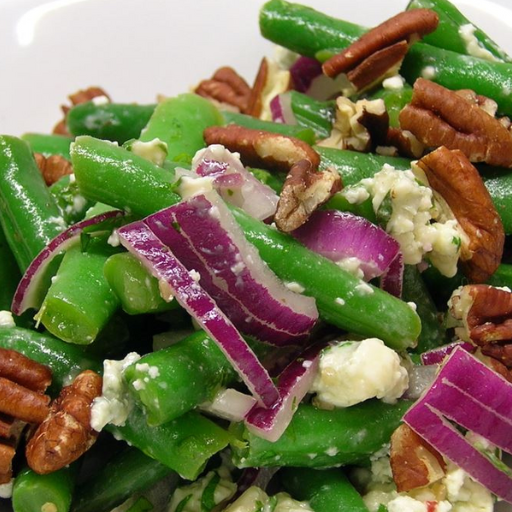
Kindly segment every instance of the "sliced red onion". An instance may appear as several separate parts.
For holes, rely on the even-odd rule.
[[[286,429],[290,422],[299,404],[310,389],[318,369],[319,359],[319,352],[324,345],[317,345],[307,350],[287,367],[281,374],[278,381],[278,390],[281,398],[270,408],[266,409],[256,405],[246,417],[245,422],[248,429],[256,435],[272,442],[277,441]]]
[[[512,385],[461,347],[456,347],[449,356],[431,387],[423,396],[404,416],[405,422],[440,452],[499,497],[512,503],[512,478],[490,462],[488,458],[466,440],[456,429],[453,423],[478,434],[506,452],[512,453]]]
[[[11,308],[12,312],[16,315],[20,315],[30,308],[39,308],[42,302],[44,294],[41,288],[45,272],[56,256],[64,251],[79,240],[80,236],[85,232],[92,234],[96,232],[110,230],[117,226],[125,213],[119,210],[112,210],[95,216],[77,223],[65,230],[54,238],[36,257],[28,267],[19,283],[14,295]]]
[[[314,299],[292,292],[274,275],[261,259],[256,249],[247,242],[240,228],[227,208],[217,195],[209,194],[195,197],[148,217],[145,221],[162,242],[170,247],[185,264],[199,271],[204,278],[203,286],[219,303],[242,332],[269,343],[279,345],[300,344],[309,334],[318,317]],[[239,314],[241,307],[243,314]]]
[[[196,153],[192,163],[192,171],[201,177],[210,176],[215,178],[213,185],[225,201],[244,210],[251,216],[260,220],[264,220],[274,215],[276,210],[279,198],[273,189],[262,183],[249,172],[245,168],[241,162],[238,155],[232,153],[221,145],[212,145]],[[230,176],[239,175],[242,179],[242,185],[232,189],[220,186],[222,176]]]
[[[294,89],[300,92],[304,93],[308,92],[314,79],[319,76],[323,75],[321,63],[312,57],[300,56],[293,64],[290,68],[290,72]]]
[[[469,352],[472,353],[475,351],[476,347],[470,343],[461,341],[457,341],[444,345],[440,346],[425,352],[421,354],[421,360],[423,365],[430,365],[441,364],[447,356],[451,354],[455,348],[460,347]]]
[[[195,279],[193,273],[188,271],[142,220],[130,224],[118,230],[118,234],[122,244],[143,263],[153,276],[159,280],[163,296],[172,294],[180,304],[216,342],[248,388],[262,406],[270,407],[278,400],[279,394],[270,377],[244,339],[229,320],[218,307],[212,298],[206,293]]]
[[[231,388],[220,390],[212,401],[201,405],[200,409],[204,411],[220,418],[235,422],[241,422],[252,408],[256,405],[256,401],[254,397],[240,392]]]
[[[286,93],[283,93],[276,96],[271,100],[270,105],[270,111],[272,116],[272,120],[276,122],[294,125],[298,124],[297,120],[292,108],[292,98],[290,92]]]
[[[401,299],[403,286],[404,264],[403,254],[400,251],[393,260],[388,268],[382,275],[380,281],[380,287],[385,291]]]
[[[340,262],[348,258],[357,258],[360,263],[360,268],[364,275],[364,279],[368,281],[378,276],[386,274],[386,287],[396,295],[401,289],[401,283],[403,272],[403,260],[400,256],[400,247],[397,241],[382,229],[366,219],[347,212],[332,210],[316,210],[304,225],[292,232],[293,236],[308,248],[336,262]]]

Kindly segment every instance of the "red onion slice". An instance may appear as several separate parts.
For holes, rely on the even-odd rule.
[[[314,79],[323,74],[322,70],[322,66],[320,62],[313,58],[302,56],[301,55],[293,64],[290,68],[290,72],[294,89],[303,93],[307,93]]]
[[[201,405],[200,409],[217,417],[228,420],[228,421],[239,422],[243,421],[248,412],[255,406],[256,402],[255,398],[231,388],[220,390],[212,401]]]
[[[299,344],[307,337],[318,317],[314,299],[292,292],[284,286],[263,262],[255,248],[247,242],[240,228],[223,202],[214,193],[195,197],[148,217],[145,221],[157,236],[176,253],[186,266],[191,265],[205,277],[204,285],[207,291],[227,307],[226,311],[236,312],[233,307],[225,302],[226,294],[230,297],[234,307],[243,310],[243,318],[237,315],[231,319],[242,331],[268,343],[279,345]],[[178,226],[179,234],[172,226]],[[190,255],[189,247],[196,255]],[[262,325],[267,328],[261,332]]]
[[[385,291],[396,297],[400,298],[402,297],[404,266],[403,254],[399,252],[385,272],[382,275],[380,281],[380,287]]]
[[[339,262],[348,258],[357,258],[360,263],[360,268],[364,275],[364,279],[368,281],[378,276],[385,275],[385,287],[396,295],[401,294],[401,284],[403,273],[403,260],[398,242],[381,228],[363,218],[350,213],[333,210],[316,210],[304,225],[292,232],[293,236],[308,248],[335,262]]]
[[[214,177],[214,187],[225,201],[244,210],[253,217],[262,220],[272,217],[275,213],[279,197],[270,187],[262,183],[249,172],[245,168],[241,162],[238,155],[232,153],[220,145],[212,145],[196,153],[192,163],[192,171],[202,177],[209,176]],[[237,175],[241,177],[242,184],[233,189],[221,187],[219,180],[221,176],[230,176]]]
[[[472,353],[475,351],[476,347],[470,343],[461,341],[457,341],[444,345],[440,346],[425,352],[421,354],[420,358],[423,365],[441,364],[449,354],[450,355],[455,349],[455,348],[460,347],[469,352]]]
[[[265,409],[256,405],[245,418],[246,427],[256,435],[272,442],[277,441],[286,429],[290,422],[299,404],[310,389],[318,369],[319,359],[319,353],[324,345],[317,345],[307,350],[283,370],[279,378],[278,387],[280,398],[271,408]]]
[[[159,280],[162,290],[169,288],[180,304],[199,324],[213,339],[226,356],[250,391],[262,406],[270,407],[279,399],[279,393],[268,374],[246,342],[230,321],[218,307],[214,301],[202,288],[186,268],[160,240],[142,220],[123,227],[117,231],[122,244],[143,263],[153,276]]]
[[[12,312],[16,315],[20,315],[28,309],[33,308],[37,309],[41,305],[44,293],[41,290],[42,282],[46,270],[55,257],[67,249],[76,242],[85,231],[91,233],[108,230],[119,225],[119,220],[123,218],[125,214],[122,210],[112,210],[95,216],[77,223],[67,229],[55,237],[36,257],[28,267],[19,283],[14,295],[11,308]]]
[[[283,93],[276,96],[271,100],[270,105],[270,110],[273,122],[283,123],[293,125],[298,125],[297,120],[292,108],[292,98],[290,93]]]

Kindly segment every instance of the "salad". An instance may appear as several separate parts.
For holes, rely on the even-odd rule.
[[[363,27],[284,0],[270,0],[261,6],[259,24],[262,35],[277,46],[273,55],[263,58],[251,85],[228,63],[180,95],[158,98],[152,104],[118,103],[97,85],[72,94],[52,134],[0,135],[0,500],[16,512],[158,511],[181,512],[492,511],[512,504],[512,471],[506,459],[512,452],[512,281],[508,237],[512,230],[511,57],[446,0],[411,0],[406,9],[373,28]]]

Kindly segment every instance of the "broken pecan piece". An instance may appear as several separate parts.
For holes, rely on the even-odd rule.
[[[37,473],[44,474],[55,471],[69,464],[78,458],[93,445],[98,434],[90,425],[91,405],[94,399],[101,394],[102,386],[102,378],[93,371],[87,370],[76,377],[71,385],[63,388],[58,398],[52,403],[50,412],[30,439],[26,448],[26,455],[29,466]]]
[[[398,492],[406,492],[416,488],[426,486],[442,478],[445,473],[445,463],[441,455],[431,446],[412,430],[409,426],[403,424],[396,429],[391,438],[390,457],[390,462],[393,476]]]
[[[8,443],[0,442],[0,485],[10,482],[12,475],[12,461],[15,455],[15,447]]]
[[[473,162],[485,162],[491,165],[512,167],[512,136],[505,126],[476,103],[467,99],[461,94],[419,77],[414,84],[412,100],[399,114],[399,119],[402,129],[409,130],[427,147],[435,148],[445,146],[450,149],[459,149]]]
[[[320,163],[320,156],[311,146],[299,139],[282,135],[259,130],[255,130],[232,124],[224,127],[213,126],[204,130],[204,139],[207,145],[216,144],[221,144],[231,151],[240,153],[241,159],[245,165],[267,168],[272,170],[288,172],[293,165],[300,160],[309,160],[316,169]]]
[[[35,153],[34,156],[37,164],[45,181],[46,185],[50,186],[60,179],[62,176],[73,174],[73,169],[71,163],[66,159],[60,155],[53,155],[46,157],[40,153]]]
[[[293,165],[285,180],[280,196],[274,220],[278,229],[284,232],[290,232],[296,229],[306,222],[314,210],[331,198],[342,186],[340,175],[336,171],[329,169],[322,172],[317,171],[310,161],[302,160]]]
[[[322,67],[324,74],[330,77],[335,77],[344,72],[355,91],[347,91],[346,95],[350,95],[349,92],[355,92],[363,90],[377,83],[398,70],[410,44],[436,29],[439,21],[437,14],[433,11],[428,9],[416,9],[402,12],[382,23],[368,32],[343,51],[327,60]]]
[[[463,230],[469,238],[468,247],[462,247],[463,270],[472,282],[481,283],[486,281],[495,271],[500,264],[503,252],[505,237],[503,226],[499,215],[495,208],[489,193],[476,169],[461,151],[451,151],[443,146],[418,160],[418,164],[425,173],[430,185],[447,203]]]
[[[43,421],[48,413],[50,400],[49,396],[33,391],[10,380],[0,377],[0,412],[30,423],[39,423]]]
[[[232,106],[242,112],[246,110],[251,93],[251,88],[247,83],[233,68],[226,66],[218,69],[210,79],[201,81],[195,89],[194,92],[200,96],[212,99],[220,103]]]

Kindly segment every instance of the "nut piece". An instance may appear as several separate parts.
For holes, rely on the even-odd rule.
[[[242,112],[246,110],[251,93],[251,89],[247,83],[233,68],[226,66],[218,69],[213,75],[211,79],[201,81],[193,92],[199,95],[214,100],[222,104],[228,105]]]
[[[10,380],[0,377],[0,412],[30,423],[39,423],[43,421],[48,413],[50,400],[49,396],[33,391]]]
[[[309,160],[301,160],[292,167],[286,178],[279,200],[274,220],[278,229],[284,232],[290,232],[296,229],[306,222],[314,210],[331,198],[335,193],[341,190],[342,186],[340,175],[330,168],[322,172],[317,172]]]
[[[10,482],[12,475],[12,461],[15,455],[15,449],[12,445],[7,443],[1,442],[0,445],[0,485]]]
[[[416,488],[426,486],[442,478],[445,473],[445,463],[441,455],[431,446],[427,443],[408,426],[403,424],[396,429],[391,438],[390,461],[393,476],[398,492],[406,492]]]
[[[68,96],[72,106],[73,106],[90,101],[95,98],[104,96],[110,101],[109,95],[102,89],[99,87],[93,86],[84,90],[80,90]],[[71,107],[65,105],[61,105],[61,109],[65,117],[54,127],[53,132],[55,134],[66,135],[70,135],[66,123],[66,116]]]
[[[98,434],[90,425],[91,405],[94,399],[101,394],[102,386],[102,378],[93,371],[87,370],[78,375],[71,385],[63,388],[59,396],[52,404],[49,415],[38,428],[27,444],[26,451],[27,462],[34,471],[40,474],[46,474],[57,470],[69,464],[78,458],[93,445]]]
[[[53,155],[46,157],[39,153],[35,153],[34,156],[37,164],[45,181],[46,185],[50,186],[57,181],[63,176],[73,174],[73,169],[71,163],[63,157],[59,155]]]
[[[423,9],[416,9],[402,12],[384,22],[368,32],[343,51],[327,60],[323,65],[323,72],[330,77],[335,77],[341,73],[345,73],[354,90],[345,93],[357,92],[368,88],[381,81],[386,77],[396,73],[408,49],[409,44],[415,42],[423,36],[435,30],[439,21],[437,14],[433,10]]]
[[[399,119],[402,129],[409,130],[425,145],[433,148],[444,146],[450,149],[459,149],[473,162],[485,162],[491,165],[512,167],[512,136],[504,125],[474,102],[467,99],[460,94],[445,88],[428,80],[419,77],[414,84],[412,102],[400,112]]]
[[[21,385],[33,391],[44,393],[52,381],[52,375],[51,371],[48,367],[33,360],[16,351],[4,348],[0,348],[0,377],[8,379]]]
[[[311,146],[299,139],[260,130],[255,130],[236,125],[221,126],[213,126],[204,130],[204,138],[207,145],[216,144],[221,144],[231,151],[240,153],[244,165],[267,168],[271,170],[288,172],[293,165],[300,160],[309,160],[316,169],[320,163],[320,156]]]
[[[469,239],[468,246],[462,248],[463,269],[465,273],[472,282],[480,283],[484,282],[493,274],[500,264],[503,252],[505,237],[502,223],[489,194],[477,170],[461,151],[451,151],[444,147],[441,147],[419,160],[418,164],[425,173],[431,187],[443,197]]]

